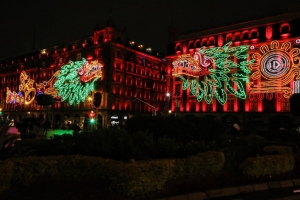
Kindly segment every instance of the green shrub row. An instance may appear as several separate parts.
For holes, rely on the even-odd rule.
[[[243,174],[248,175],[246,176],[259,177],[269,175],[273,175],[285,173],[293,170],[295,160],[293,155],[290,155],[284,154],[282,155],[271,155],[263,156],[252,158],[248,158],[242,163],[240,167],[241,167]]]
[[[222,152],[208,152],[201,153],[186,159],[168,159],[145,161],[140,161],[122,162],[98,157],[80,156],[61,156],[39,157],[30,157],[6,160],[0,162],[0,192],[5,190],[16,184],[25,183],[29,183],[41,177],[78,178],[97,178],[107,180],[112,191],[127,196],[141,196],[150,192],[162,189],[167,181],[186,176],[204,176],[217,171],[223,167],[225,160],[224,156]]]
[[[292,147],[285,146],[271,145],[269,146],[267,146],[263,148],[263,151],[266,153],[271,153],[286,154],[291,155],[293,154],[293,150]]]

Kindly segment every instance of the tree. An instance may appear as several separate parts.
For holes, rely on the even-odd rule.
[[[49,125],[50,125],[48,117],[48,111],[50,110],[51,106],[52,105],[56,102],[55,101],[52,95],[46,94],[41,94],[36,97],[37,105],[39,105],[43,107],[45,109],[46,113],[46,117],[44,125],[45,130],[45,134],[47,134],[47,130]]]

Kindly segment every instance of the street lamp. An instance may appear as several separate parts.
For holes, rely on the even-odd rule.
[[[137,100],[149,106],[154,109],[154,114],[152,115],[156,116],[156,107],[155,106],[148,103],[134,96],[132,100],[134,101]]]
[[[178,93],[176,91],[175,94],[175,106],[174,113],[176,118],[176,116],[177,110],[179,106],[178,105],[177,97]],[[167,91],[166,95],[168,98],[167,107],[169,110],[169,113],[171,113],[173,112],[170,112],[170,110],[169,106],[172,95],[172,93],[168,92]]]

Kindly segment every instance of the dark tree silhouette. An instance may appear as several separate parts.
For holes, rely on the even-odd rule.
[[[46,118],[44,124],[44,128],[45,134],[47,134],[47,130],[50,124],[49,121],[48,117],[48,113],[51,108],[51,107],[55,102],[55,101],[52,95],[45,94],[41,94],[36,97],[37,104],[41,106],[45,109],[46,113]]]

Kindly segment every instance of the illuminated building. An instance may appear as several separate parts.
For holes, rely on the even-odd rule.
[[[56,101],[50,112],[50,118],[55,128],[66,123],[78,123],[82,125],[87,120],[92,109],[99,126],[107,127],[118,118],[117,123],[123,123],[130,115],[139,113],[153,114],[153,108],[146,105],[152,105],[159,114],[164,110],[166,83],[166,62],[159,53],[153,53],[150,48],[146,48],[142,45],[129,40],[125,29],[121,30],[117,29],[110,17],[104,28],[95,30],[92,36],[63,45],[43,49],[16,57],[0,61],[1,105],[3,114],[18,122],[29,114],[38,117],[45,117],[44,109],[36,104],[35,97],[43,93],[52,95]],[[133,96],[148,104],[145,104],[140,101],[132,101]]]
[[[199,115],[208,114],[220,117],[231,114],[239,118],[243,116],[255,114],[260,115],[271,115],[280,113],[290,116],[289,99],[292,94],[300,92],[300,18],[300,12],[290,12],[284,14],[211,29],[191,33],[182,35],[172,35],[168,48],[167,65],[167,92],[171,94],[169,108],[174,112],[179,112],[183,114],[194,113]]]

